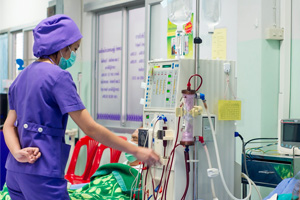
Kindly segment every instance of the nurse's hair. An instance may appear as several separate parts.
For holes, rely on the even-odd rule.
[[[47,58],[51,56],[55,58],[55,61],[57,59],[58,55],[58,54],[60,50],[56,52],[46,56],[41,56],[40,59],[42,59]],[[69,47],[73,44],[66,46]]]
[[[50,55],[44,56],[39,57],[39,59],[43,59],[47,58],[51,56],[55,58],[55,61],[57,59],[59,51],[56,52]]]

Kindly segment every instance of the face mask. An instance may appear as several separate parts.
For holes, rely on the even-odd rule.
[[[70,47],[68,47],[71,52],[71,55],[69,59],[65,59],[60,51],[61,55],[60,61],[58,65],[63,69],[65,70],[65,69],[69,68],[75,63],[76,57],[76,53],[73,51],[71,51]]]
[[[125,156],[129,162],[133,162],[137,160],[138,159],[131,154],[127,153],[125,153]],[[131,141],[127,141],[130,143],[136,146],[139,146],[137,144]]]

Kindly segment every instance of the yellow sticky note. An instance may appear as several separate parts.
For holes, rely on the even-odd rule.
[[[212,37],[212,59],[225,60],[226,60],[227,52],[226,53],[227,43],[227,29],[225,28],[221,28],[223,29],[215,29],[213,34]]]
[[[219,100],[218,103],[218,116],[219,120],[241,120],[241,101],[233,100]]]

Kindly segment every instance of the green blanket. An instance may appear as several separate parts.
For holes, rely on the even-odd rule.
[[[70,200],[80,200],[84,199],[95,200],[130,200],[131,190],[132,187],[139,184],[135,184],[135,180],[138,174],[138,180],[140,179],[140,175],[137,170],[126,165],[118,163],[110,163],[112,164],[107,164],[100,167],[98,169],[95,173],[91,178],[91,182],[79,189],[75,190],[69,190]],[[8,193],[6,186],[4,186],[3,190],[0,194],[0,200],[11,200]],[[142,199],[142,192],[140,191],[139,199]],[[137,199],[138,193],[135,193]],[[133,190],[137,192],[137,189]]]
[[[3,189],[4,190],[0,191],[0,200],[11,200],[11,199],[8,193],[8,188],[7,190],[6,184],[4,184]]]

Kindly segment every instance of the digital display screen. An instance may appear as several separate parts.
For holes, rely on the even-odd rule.
[[[286,123],[284,123],[283,126],[283,141],[292,142],[300,142],[300,124]]]
[[[162,68],[171,68],[171,65],[163,65]]]

